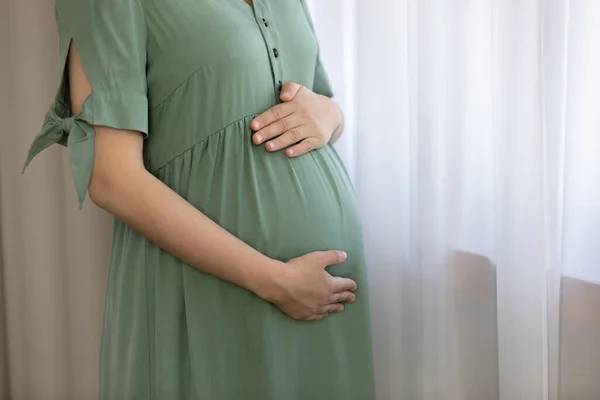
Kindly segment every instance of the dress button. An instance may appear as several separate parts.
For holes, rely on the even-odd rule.
[[[262,20],[264,24],[265,27],[268,27],[268,21],[264,18],[262,18]]]
[[[279,56],[279,52],[277,48],[273,48],[273,53],[275,58],[277,58]]]

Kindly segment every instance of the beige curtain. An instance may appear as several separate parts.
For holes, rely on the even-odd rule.
[[[102,306],[111,227],[111,217],[87,201],[82,211],[77,211],[76,196],[67,165],[66,152],[57,146],[41,155],[33,162],[25,175],[21,175],[22,164],[29,144],[42,123],[43,117],[55,93],[58,81],[57,41],[52,0],[0,0],[0,220],[0,400],[84,400],[97,398],[97,365]]]

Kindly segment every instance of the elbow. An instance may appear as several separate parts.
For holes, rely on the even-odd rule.
[[[90,183],[88,187],[88,194],[91,201],[99,207],[105,209],[109,208],[109,199],[114,196],[110,194],[112,191],[111,186],[114,186],[107,177],[102,177],[95,173],[92,176]]]
[[[110,212],[116,207],[118,207],[118,202],[127,200],[130,195],[135,181],[141,181],[137,171],[123,171],[119,172],[111,170],[104,170],[99,168],[95,168],[88,187],[88,194],[91,201],[99,207]]]

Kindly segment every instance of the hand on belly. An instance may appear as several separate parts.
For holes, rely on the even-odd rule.
[[[274,284],[264,288],[264,293],[259,293],[260,296],[274,304],[287,315],[298,320],[314,321],[324,319],[331,313],[344,312],[344,302],[353,303],[356,298],[353,292],[357,290],[357,284],[353,279],[332,276],[324,268],[341,264],[346,260],[346,253],[339,251],[316,251],[291,260],[286,263],[280,263],[280,267],[273,280]]]
[[[289,81],[283,86],[281,96],[282,103],[271,108],[254,119],[251,124],[251,128],[256,132],[251,139],[257,145],[265,143],[265,150],[272,152],[287,148],[286,155],[290,157],[297,157],[315,149],[323,147],[331,140],[337,139],[342,131],[343,120],[341,112],[337,105],[330,98],[315,93],[303,86]]]

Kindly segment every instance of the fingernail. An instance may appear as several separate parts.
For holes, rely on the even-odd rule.
[[[258,130],[260,127],[260,123],[256,120],[251,123],[251,126],[254,130]]]
[[[294,154],[294,150],[292,149],[288,149],[290,150],[287,150],[288,155],[291,156]]]
[[[254,136],[255,140],[255,141],[258,145],[262,140],[262,136],[258,134]]]
[[[271,142],[270,142],[267,144],[270,149],[275,149],[275,143]]]
[[[345,261],[347,258],[347,253],[343,251],[341,252],[340,252],[342,259],[342,261]]]

